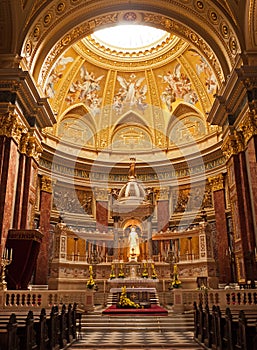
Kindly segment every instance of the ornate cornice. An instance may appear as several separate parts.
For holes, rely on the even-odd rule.
[[[42,191],[52,194],[53,190],[53,183],[51,178],[47,176],[43,175],[41,178],[41,189],[40,187],[41,191]]]
[[[225,189],[224,188],[224,178],[223,174],[218,174],[218,175],[208,178],[208,181],[210,185],[213,192],[216,191]]]

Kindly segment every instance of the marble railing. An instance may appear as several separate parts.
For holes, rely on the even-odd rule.
[[[255,307],[257,310],[257,289],[217,289],[195,290],[183,290],[182,288],[180,289],[173,290],[174,310],[178,312],[192,309],[194,302],[198,303],[202,302],[204,304],[208,303],[209,308],[211,309],[213,305],[218,305],[221,310],[225,310],[227,306],[231,308],[229,309],[250,308]]]
[[[33,290],[35,291],[27,290],[9,290],[5,291],[0,291],[0,310],[8,310],[12,311],[19,310],[29,310],[27,309],[35,310],[43,308],[47,309],[57,305],[57,306],[72,304],[77,303],[77,308],[87,311],[92,310],[94,306],[94,292],[87,290],[83,291],[63,290]]]
[[[93,292],[89,290],[14,290],[8,290],[6,291],[0,291],[0,310],[8,310],[13,311],[23,309],[21,310],[26,310],[30,309],[35,310],[43,308],[51,308],[52,306],[73,303],[77,303],[79,308],[86,311],[92,311],[94,308],[94,302],[100,299],[97,292]],[[161,303],[166,304],[173,304],[174,312],[181,312],[189,310],[193,310],[193,305],[195,301],[197,303],[202,302],[203,304],[208,303],[210,309],[214,305],[219,305],[222,311],[228,307],[237,309],[242,308],[257,308],[257,289],[214,289],[198,290],[178,288],[168,292],[159,292],[159,298]],[[103,293],[106,294],[104,298],[106,301],[107,293]]]

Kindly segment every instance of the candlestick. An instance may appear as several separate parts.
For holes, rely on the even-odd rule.
[[[9,250],[6,248],[5,248],[2,255],[1,264],[1,277],[0,286],[0,290],[2,290],[6,291],[7,289],[7,283],[5,280],[6,275],[5,274],[6,266],[10,265],[12,261],[12,248],[11,248],[9,253]]]

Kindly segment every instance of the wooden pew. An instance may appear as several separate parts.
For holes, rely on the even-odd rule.
[[[19,347],[20,349],[29,350],[35,350],[37,349],[36,338],[36,334],[34,328],[34,319],[33,312],[29,311],[25,320],[25,322],[24,322],[19,323],[18,321],[17,333],[19,340]]]
[[[208,304],[207,303],[203,311],[203,343],[207,348],[211,348],[212,344],[212,334],[211,330],[212,320],[212,315],[210,312]]]
[[[51,310],[50,317],[47,321],[48,332],[50,349],[53,350],[60,350],[60,346],[59,342],[60,336],[60,330],[58,314],[58,308],[57,306],[53,306]]]
[[[46,316],[46,310],[43,308],[40,313],[35,316],[31,310],[27,314],[23,312],[17,312],[17,315],[7,312],[4,314],[0,315],[0,350],[58,350],[68,348],[77,338],[77,334],[79,334],[81,330],[81,315],[83,314],[76,309],[77,305],[72,306],[70,303],[66,312],[66,305],[63,305],[60,313],[57,306],[52,307],[50,314]]]
[[[38,346],[38,350],[46,350],[50,348],[50,343],[48,331],[47,321],[46,312],[45,308],[42,308],[39,319],[39,321],[34,324],[34,328],[36,333],[36,342]]]
[[[251,317],[247,317],[246,319],[245,313],[242,309],[239,313],[238,325],[237,329],[237,333],[235,348],[237,350],[256,350],[257,346],[257,313]]]
[[[1,324],[0,329],[0,349],[7,350],[19,350],[19,339],[17,333],[17,329],[18,325],[17,321],[16,316],[13,312],[9,317],[9,321]]]

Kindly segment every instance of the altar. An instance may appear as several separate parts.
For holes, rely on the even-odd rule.
[[[136,288],[132,287],[127,287],[126,290],[126,294],[129,299],[138,304],[144,307],[150,308],[153,303],[154,305],[158,304],[158,300],[156,288],[150,287],[140,287]],[[121,293],[123,288],[112,288],[111,287],[110,292],[113,296],[113,300],[118,301],[120,300]]]

